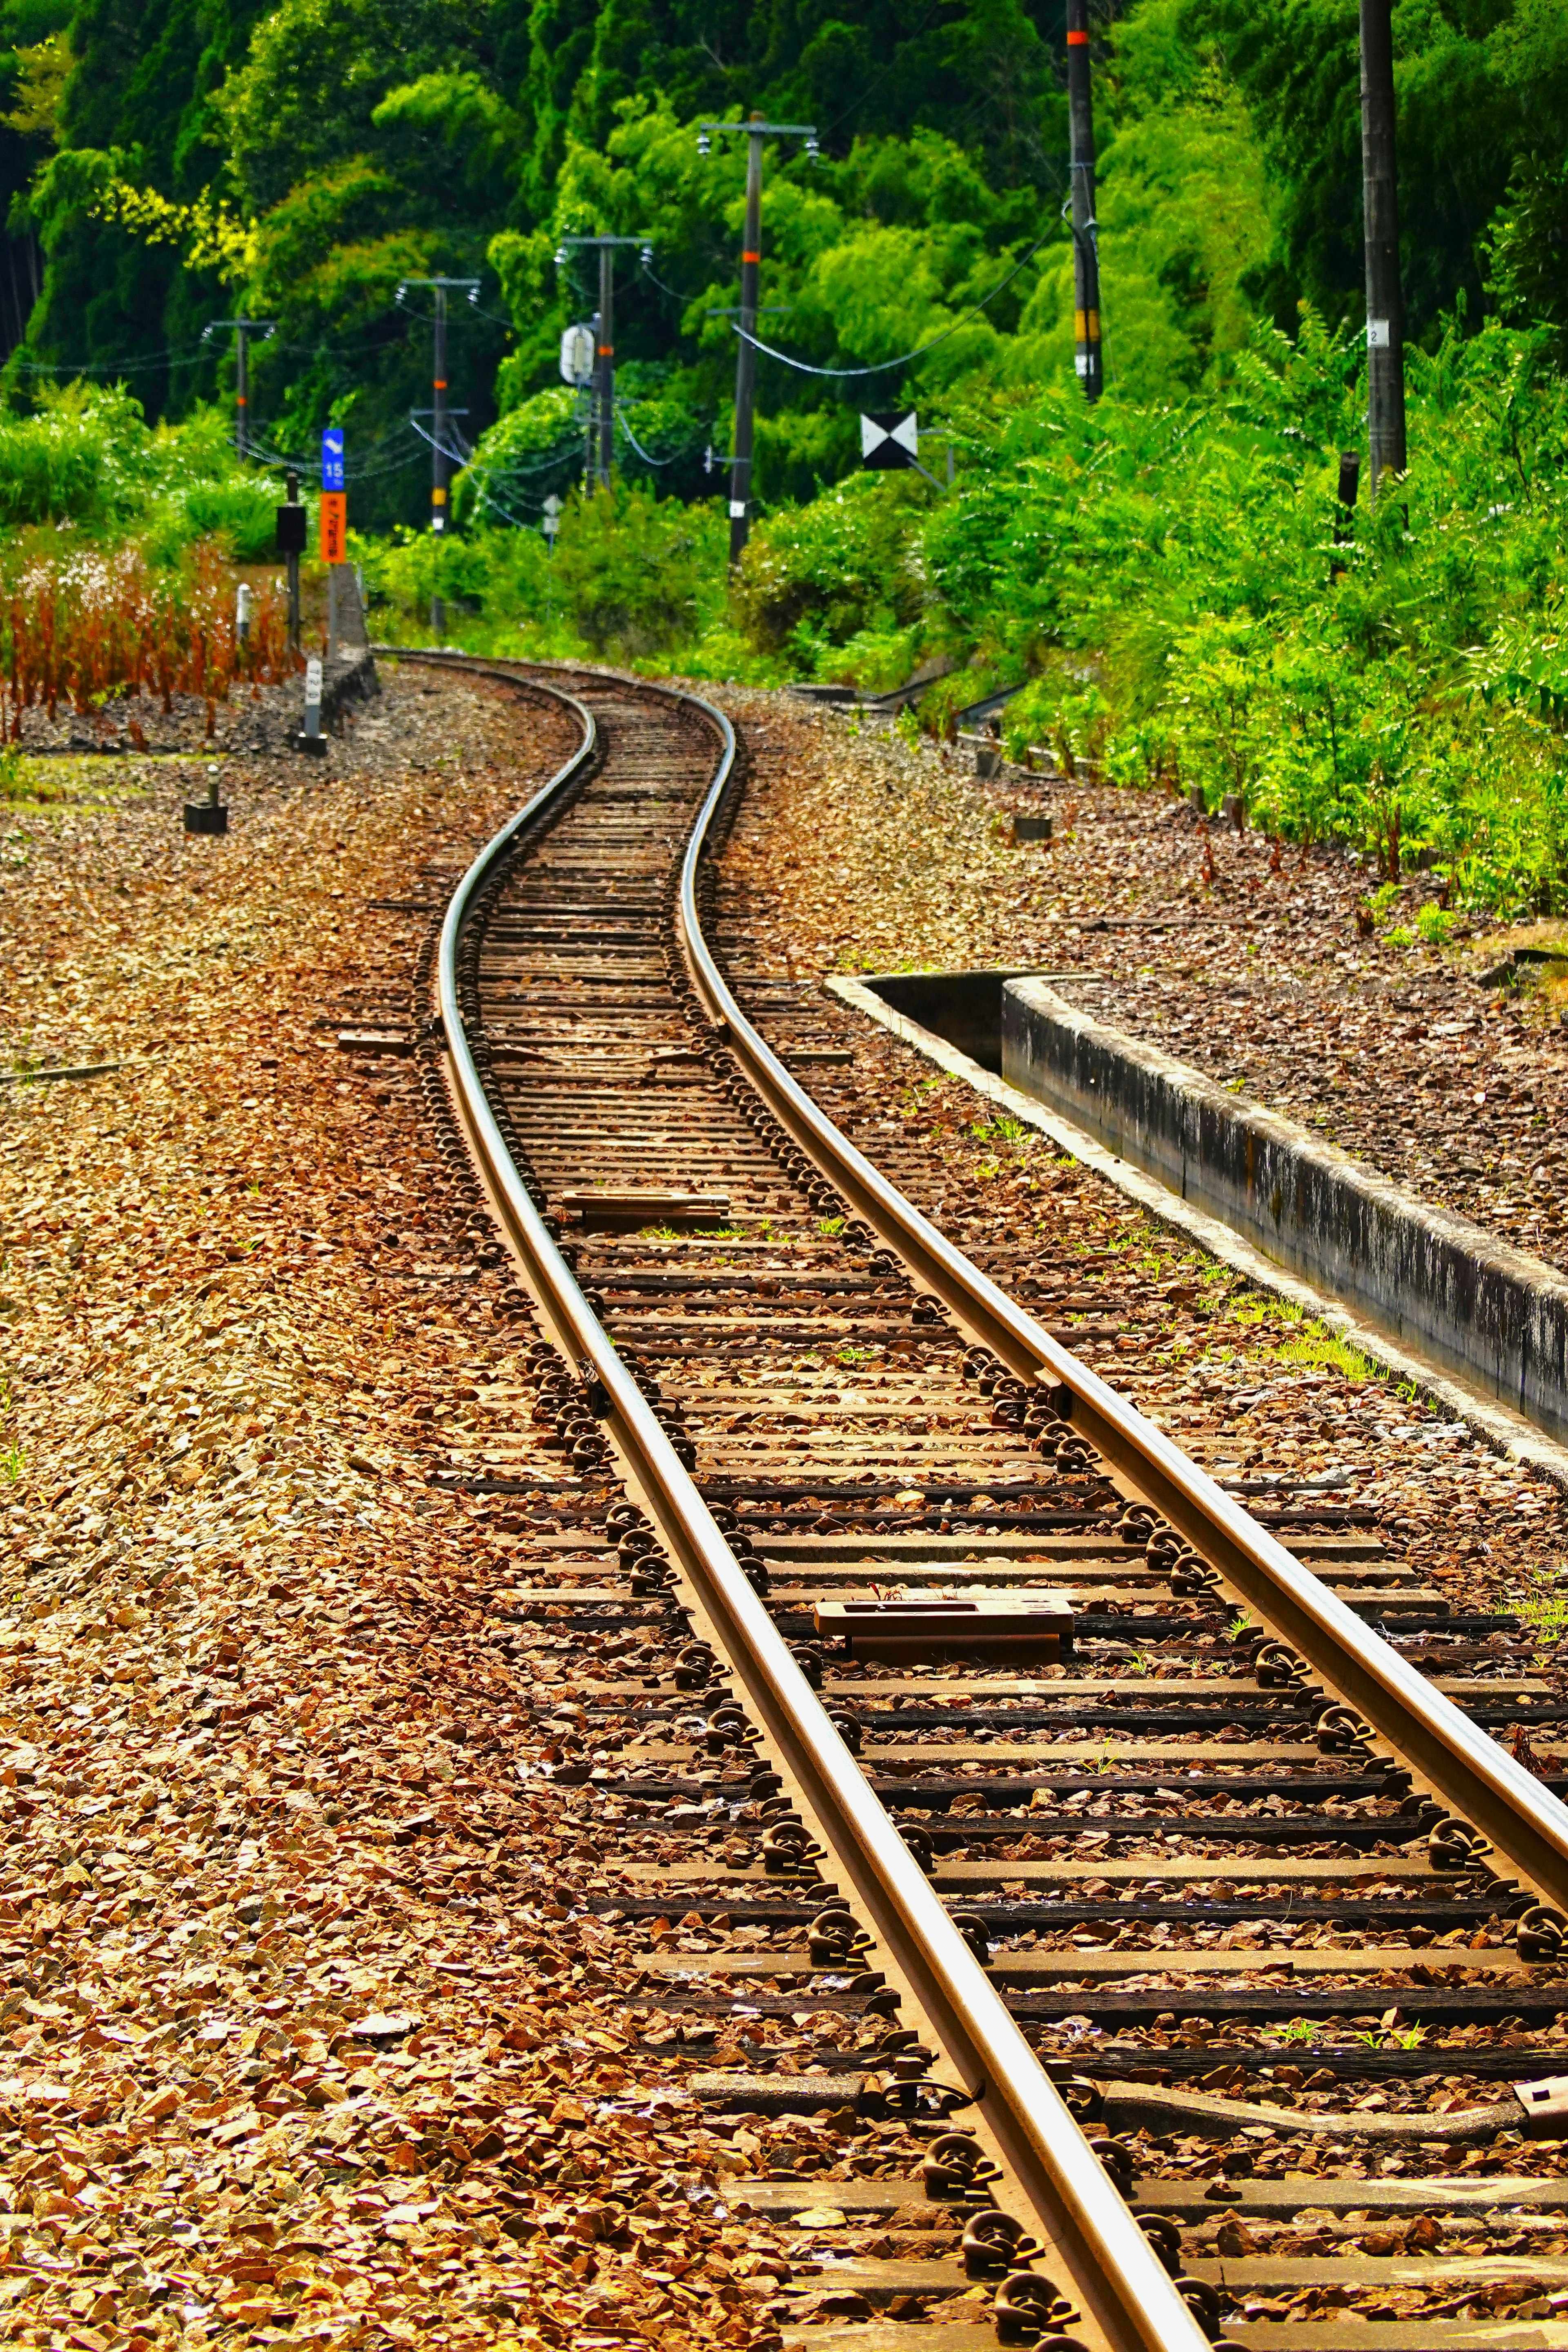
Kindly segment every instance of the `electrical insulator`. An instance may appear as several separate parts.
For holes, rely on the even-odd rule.
[[[807,158],[815,163],[820,161],[820,153],[818,139],[815,131],[805,134],[805,150]]]
[[[697,150],[700,157],[707,157],[710,152],[710,138],[706,129],[700,129],[697,138]]]

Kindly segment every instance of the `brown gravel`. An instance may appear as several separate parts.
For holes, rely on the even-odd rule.
[[[371,901],[438,898],[481,839],[564,754],[566,737],[486,696],[397,678],[322,769],[289,761],[226,768],[230,838],[186,841],[177,828],[185,776],[160,762],[57,763],[56,800],[7,806],[0,828],[5,1064],[121,1062],[102,1079],[0,1088],[0,1499],[9,1569],[0,1598],[0,2339],[88,2348],[246,2340],[326,2344],[748,2343],[766,2332],[773,2233],[725,2217],[710,2191],[748,2160],[700,2124],[667,2063],[637,2056],[614,1930],[566,1912],[595,1864],[595,1792],[553,1782],[563,1732],[539,1721],[584,1686],[559,1628],[491,1639],[507,1589],[542,1571],[491,1502],[430,1481],[466,1469],[562,1482],[561,1458],[535,1453],[515,1359],[528,1337],[489,1261],[496,1255],[437,1160],[412,1060],[351,1063],[334,1048],[339,1021],[408,1026],[412,960],[427,919]]]
[[[978,782],[967,751],[858,731],[859,721],[762,695],[730,698],[764,735],[763,775],[789,772],[794,825],[773,877],[790,888],[805,964],[874,971],[1001,963],[1046,969],[1082,1008],[1189,1061],[1216,1081],[1317,1129],[1422,1196],[1487,1224],[1513,1244],[1568,1270],[1568,1204],[1563,1138],[1568,1129],[1568,1042],[1560,1021],[1563,984],[1549,968],[1544,986],[1479,984],[1519,944],[1568,953],[1562,925],[1500,932],[1458,921],[1447,946],[1389,940],[1437,898],[1432,877],[1410,876],[1364,937],[1378,878],[1364,861],[1337,848],[1301,849],[1196,818],[1177,798],[1006,772],[1005,782]],[[1012,811],[1052,814],[1053,844],[1014,845]]]
[[[813,1022],[775,1026],[780,1041],[851,1044],[854,1068],[812,1070],[812,1090],[920,1205],[1221,1480],[1245,1494],[1319,1484],[1349,1507],[1368,1510],[1385,1540],[1425,1570],[1459,1608],[1525,1608],[1526,1627],[1479,1637],[1504,1672],[1531,1659],[1554,1670],[1568,1505],[1547,1479],[1489,1454],[1464,1428],[1384,1380],[1342,1342],[1220,1267],[1103,1182],[882,1032],[812,991]],[[800,714],[780,696],[733,696],[753,780],[724,861],[721,919],[736,971],[788,973],[805,984],[819,971],[1030,961],[1064,968],[1050,942],[1070,935],[1075,957],[1093,945],[1081,919],[1092,854],[1080,845],[1067,868],[1002,843],[990,803],[936,752],[847,737],[843,720]],[[1109,869],[1140,826],[1173,840],[1188,820],[1162,803],[1102,792],[1092,857]],[[1355,886],[1327,857],[1308,866],[1320,936],[1330,936],[1335,889],[1348,907]],[[1219,936],[1244,950],[1253,929],[1246,909],[1223,901]],[[1401,1639],[1437,1671],[1450,1643]],[[1366,950],[1334,950],[1368,968]]]

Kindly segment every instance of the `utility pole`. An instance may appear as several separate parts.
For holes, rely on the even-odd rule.
[[[397,288],[396,299],[400,305],[410,288],[426,288],[433,290],[435,304],[433,321],[433,401],[430,412],[432,457],[431,532],[437,540],[430,612],[432,630],[438,635],[445,630],[445,605],[439,592],[439,541],[446,531],[449,509],[450,458],[445,434],[448,415],[467,415],[466,409],[451,409],[447,402],[447,294],[453,289],[467,290],[470,304],[477,302],[480,279],[437,277],[405,278]]]
[[[615,352],[614,334],[614,254],[617,247],[637,247],[645,265],[651,261],[653,247],[647,236],[563,236],[554,257],[558,267],[564,267],[572,250],[596,250],[599,257],[599,311],[595,324],[595,391],[589,425],[589,466],[585,467],[584,487],[591,468],[600,488],[609,488],[614,460]],[[596,437],[597,461],[595,467],[592,454]]]
[[[244,318],[212,321],[203,330],[203,342],[220,331],[231,331],[235,333],[237,373],[235,441],[236,456],[243,462],[248,457],[250,446],[248,353],[249,338],[254,335],[267,341],[276,331],[277,321]]]
[[[1070,143],[1070,204],[1074,255],[1076,372],[1090,404],[1099,400],[1103,389],[1098,255],[1098,226],[1095,215],[1095,161],[1088,0],[1067,0],[1066,32]]]
[[[1375,505],[1384,471],[1402,475],[1406,464],[1405,412],[1403,365],[1403,301],[1400,271],[1394,97],[1391,27],[1392,0],[1360,0],[1360,39],[1368,362],[1369,497]]]
[[[704,122],[698,126],[699,155],[708,154],[712,133],[742,131],[748,140],[745,211],[742,257],[735,404],[730,501],[730,563],[738,564],[749,535],[756,365],[755,332],[760,287],[763,143],[766,138],[800,137],[807,154],[815,162],[819,154],[816,126],[769,123],[755,112],[744,122]]]

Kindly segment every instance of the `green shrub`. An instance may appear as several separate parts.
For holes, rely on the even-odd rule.
[[[696,625],[702,572],[721,562],[717,510],[660,500],[640,487],[618,481],[585,499],[574,493],[563,509],[554,559],[555,584],[567,617],[594,653],[626,661],[668,650],[690,635]]]
[[[261,562],[273,554],[276,540],[276,508],[283,494],[280,487],[261,478],[193,483],[184,493],[181,503],[194,532],[216,537],[226,544],[236,562]]]

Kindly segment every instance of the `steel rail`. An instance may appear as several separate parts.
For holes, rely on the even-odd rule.
[[[1081,2298],[1112,2352],[1205,2352],[1205,2335],[846,1747],[583,1294],[523,1184],[488,1103],[463,1020],[458,978],[458,945],[479,894],[521,829],[577,775],[595,745],[592,714],[566,694],[585,729],[584,746],[476,857],[449,901],[440,937],[437,985],[448,1078],[458,1117],[510,1243],[569,1360],[592,1371],[605,1392],[602,1416],[708,1616],[766,1732],[781,1753],[879,1932],[884,1936],[1031,2203],[1047,2246],[1059,2248],[1072,2273],[1057,2284]],[[735,740],[728,720],[697,698],[660,689],[714,721],[723,750],[700,831],[732,771]]]
[[[1060,1411],[1129,1481],[1364,1718],[1458,1815],[1484,1834],[1541,1898],[1568,1912],[1568,1808],[1305,1568],[1155,1427],[969,1261],[860,1153],[800,1087],[741,1011],[703,937],[697,904],[697,876],[733,763],[733,732],[721,711],[700,703],[727,741],[726,758],[688,841],[678,908],[683,945],[698,992],[776,1118],[840,1192],[967,1328],[1024,1380],[1045,1383]]]

